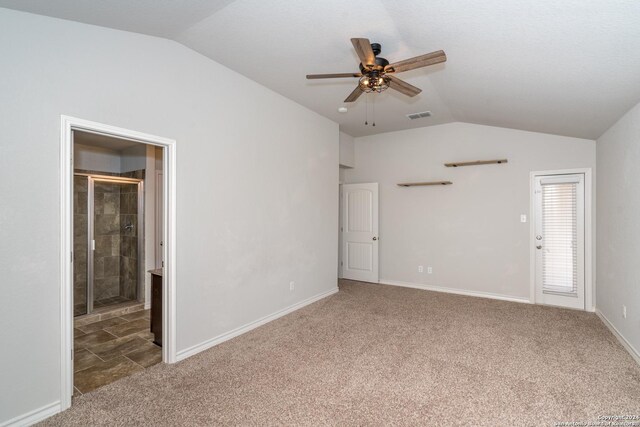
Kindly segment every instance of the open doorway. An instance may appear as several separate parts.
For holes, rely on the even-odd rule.
[[[62,366],[63,410],[71,405],[71,396],[78,396],[162,362],[171,363],[175,361],[174,257],[175,141],[67,117],[62,117],[62,170],[63,265],[62,306]]]
[[[151,244],[152,254],[145,248],[145,242],[155,239],[155,225],[147,222],[155,220],[158,192],[149,179],[155,179],[157,163],[162,164],[162,150],[142,143],[78,130],[73,130],[73,234],[74,384],[74,396],[86,393],[126,376],[154,365],[162,361],[161,336],[156,337],[153,331],[149,298],[147,272],[162,268],[162,264],[155,261],[163,257],[155,254],[155,244]]]

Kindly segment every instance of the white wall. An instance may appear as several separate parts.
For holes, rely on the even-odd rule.
[[[341,167],[355,167],[354,141],[354,137],[351,136],[343,132],[339,132],[339,163]]]
[[[595,168],[595,141],[461,123],[441,125],[359,138],[355,140],[356,168],[344,170],[346,183],[379,182],[380,256],[380,280],[437,286],[529,300],[529,223],[520,223],[520,214],[530,214],[529,171],[571,168]],[[455,168],[444,168],[444,162],[507,158],[508,164]],[[396,183],[451,179],[453,186],[399,188]],[[426,274],[428,265],[433,268],[433,275]],[[418,265],[424,266],[425,273],[418,273]]]
[[[336,288],[338,184],[338,125],[173,41],[0,9],[0,94],[0,195],[0,263],[1,267],[0,336],[2,359],[0,366],[0,423],[60,400],[60,196],[59,155],[60,115],[69,115],[177,140],[177,320],[179,352],[304,300]],[[296,280],[296,292],[289,292],[289,280]],[[29,172],[37,173],[33,179],[24,179]]]
[[[162,148],[156,146],[155,151],[155,169],[161,171],[163,168],[163,152]]]
[[[147,166],[147,147],[143,144],[137,144],[123,150],[115,150],[103,147],[80,144],[75,143],[74,146],[74,168],[77,169],[117,173],[128,172],[145,169]]]
[[[79,144],[74,144],[74,168],[77,169],[118,173],[121,173],[121,154],[117,151],[102,147]]]
[[[142,144],[138,144],[131,147],[125,149],[121,151],[121,172],[129,172],[139,170],[146,169],[147,165],[147,147]]]
[[[640,180],[638,176],[638,165],[640,165],[640,104],[638,104],[596,141],[598,174],[597,181],[597,308],[618,331],[635,350],[636,355],[640,355],[640,276],[638,272],[638,263],[640,259]],[[627,305],[627,319],[622,318],[622,305]]]

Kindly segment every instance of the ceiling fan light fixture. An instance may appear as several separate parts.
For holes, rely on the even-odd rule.
[[[375,72],[370,73],[362,76],[359,81],[359,86],[362,91],[367,93],[374,92],[379,93],[385,90],[389,87],[390,82],[390,78],[383,74]]]

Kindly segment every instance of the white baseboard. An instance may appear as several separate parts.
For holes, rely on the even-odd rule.
[[[531,304],[530,300],[526,298],[515,297],[492,293],[451,288],[406,282],[384,279],[379,279],[380,284],[404,287],[447,293],[468,296],[479,297],[514,302]]]
[[[16,417],[7,421],[0,423],[0,427],[17,427],[30,426],[60,412],[61,412],[61,402],[57,401]]]
[[[180,351],[177,354],[177,361],[180,361],[242,334],[243,334],[301,308],[338,292],[337,286],[336,288],[309,298],[292,305],[267,316],[261,318],[213,338],[205,341],[201,343]]]
[[[309,298],[250,323],[218,336],[199,344],[178,352],[177,357],[178,361],[183,360],[198,353],[249,331],[308,305],[338,292],[337,286],[336,288]],[[20,427],[32,425],[60,412],[61,412],[61,402],[58,401],[24,414],[18,416],[4,422],[0,422],[0,427]]]
[[[599,309],[596,309],[596,313],[602,321],[618,340],[633,358],[640,365],[640,352],[634,348],[632,344],[627,341],[626,339],[609,320]]]

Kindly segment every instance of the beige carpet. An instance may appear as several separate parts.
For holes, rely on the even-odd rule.
[[[589,313],[379,285],[343,281],[339,293],[175,365],[159,365],[75,399],[71,409],[46,421],[44,425],[165,425],[411,425],[446,426],[457,425],[490,426],[551,425],[559,421],[592,421],[604,414],[640,414],[640,368],[595,315]]]

